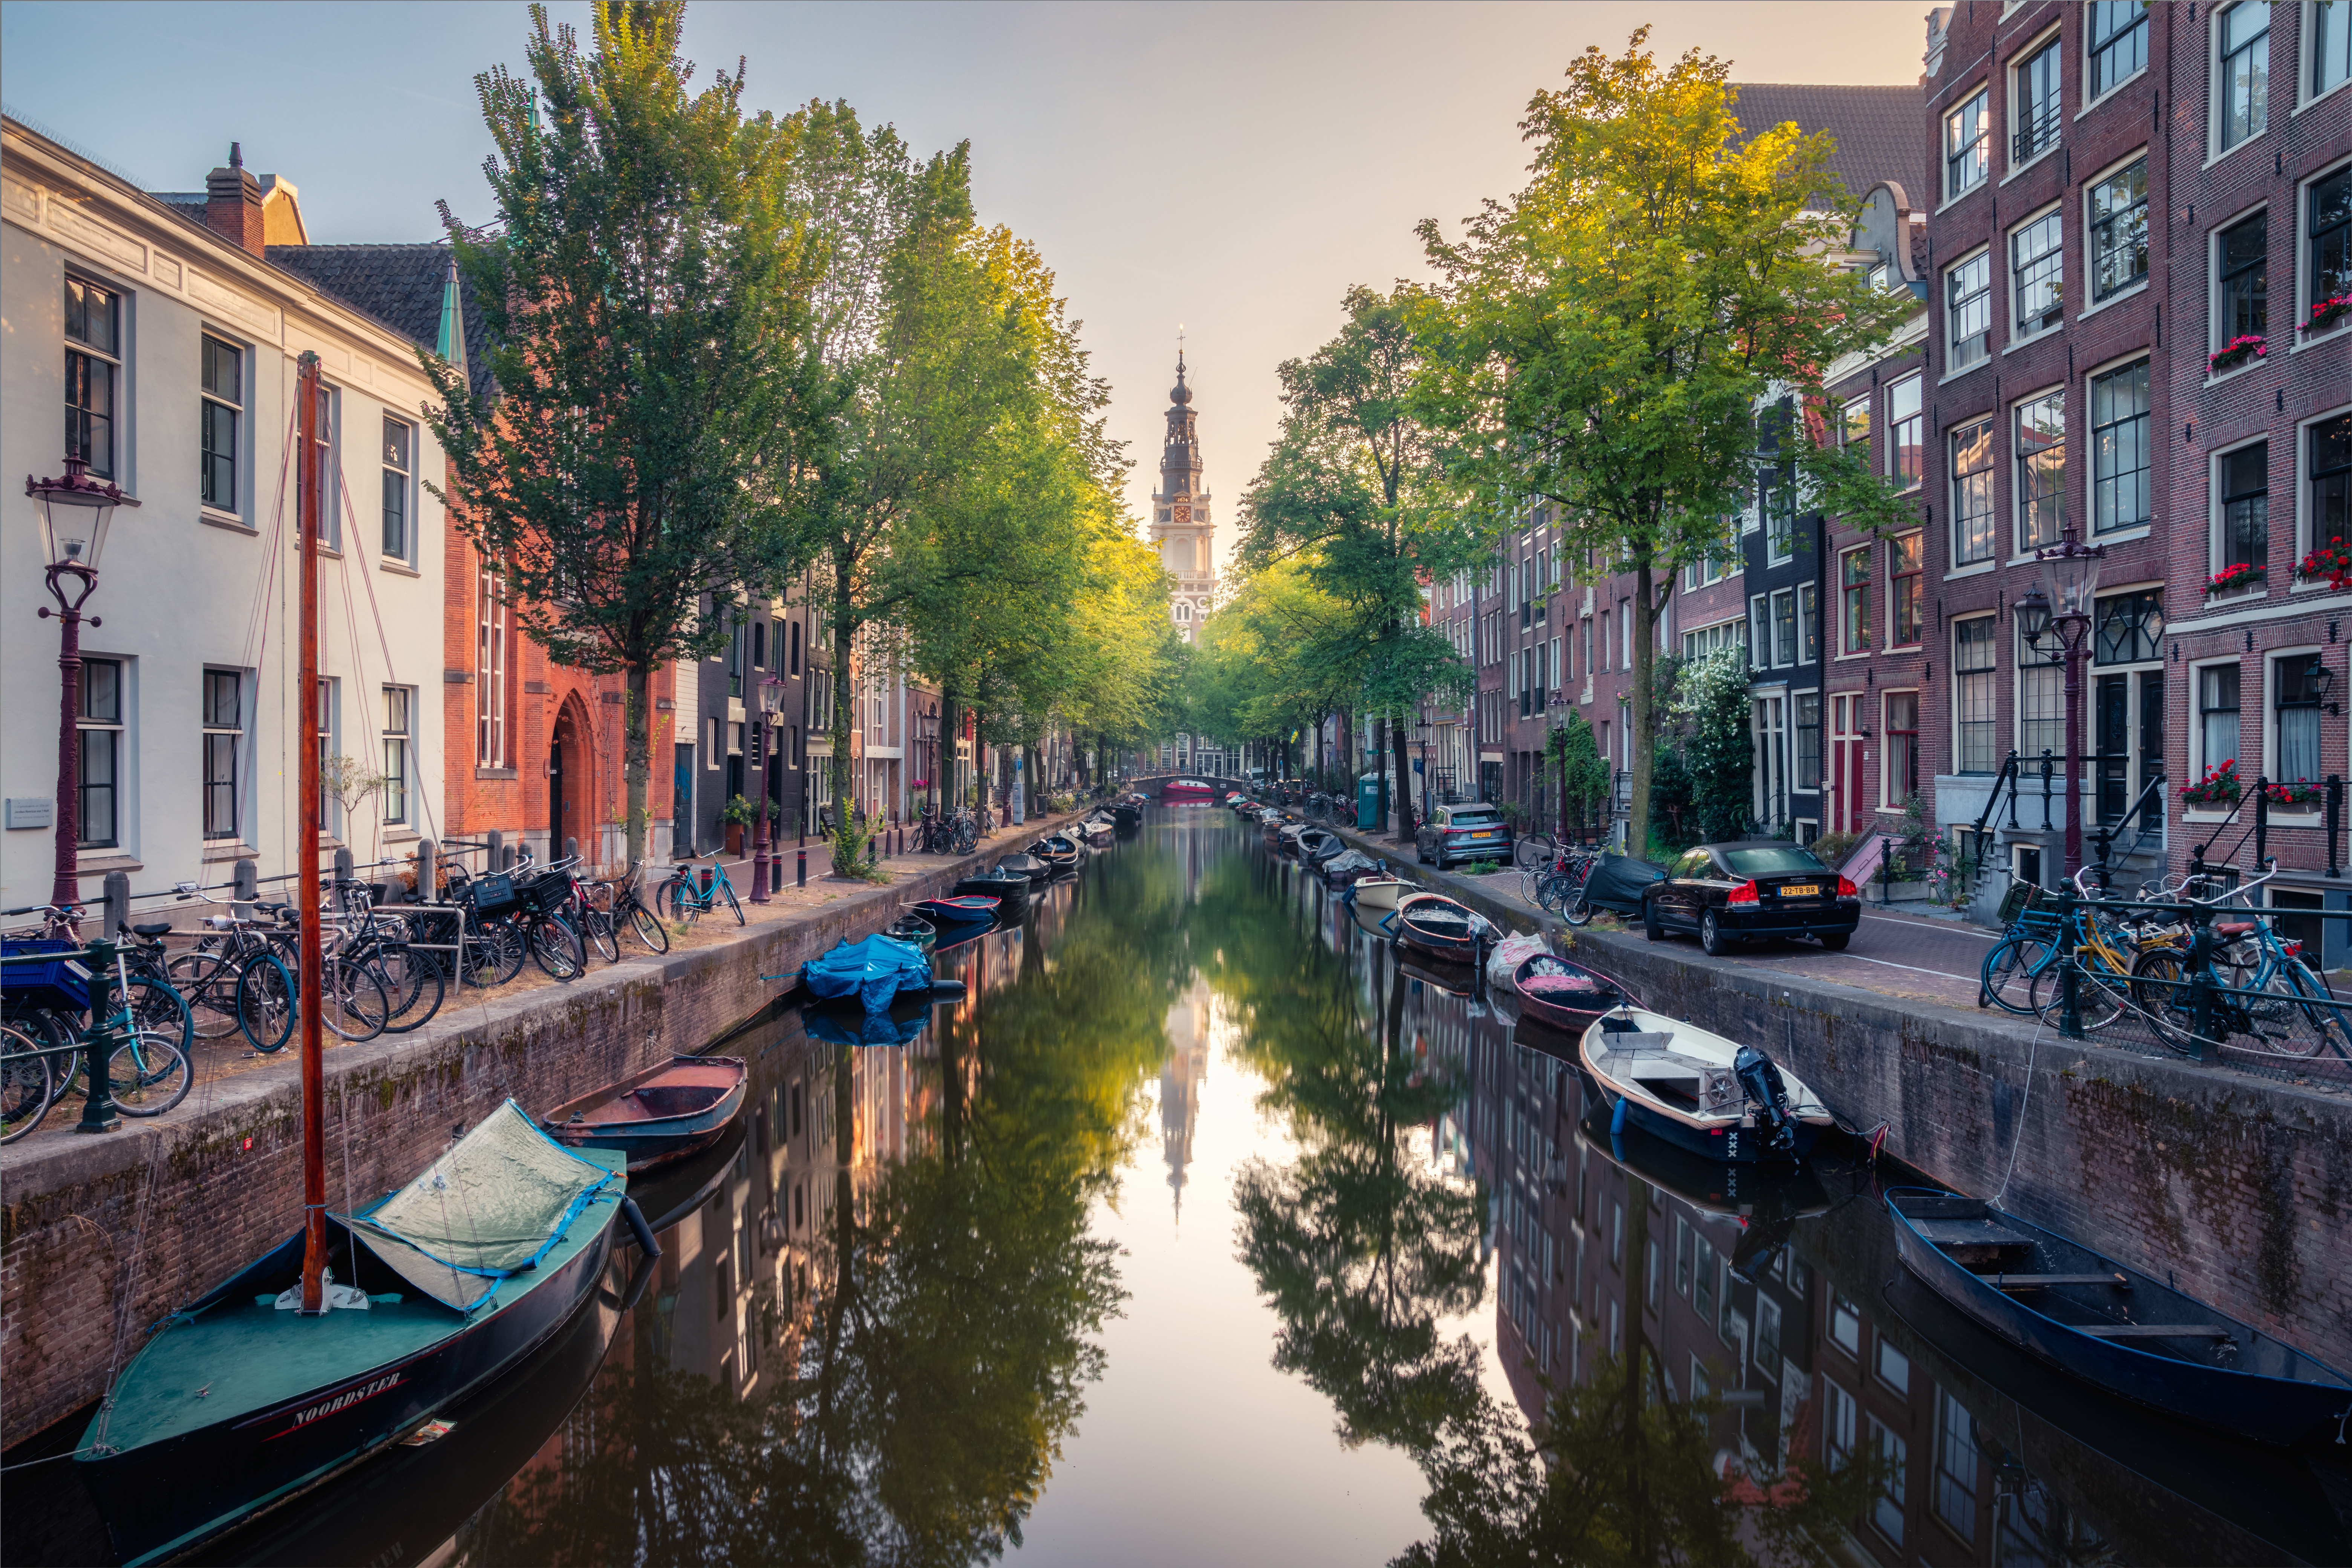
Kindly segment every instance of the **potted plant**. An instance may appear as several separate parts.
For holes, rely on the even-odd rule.
[[[2275,782],[2267,785],[2265,795],[2273,806],[2289,809],[2315,809],[2321,804],[2322,785],[2306,780],[2290,782]]]
[[[2306,581],[2325,580],[2331,589],[2341,589],[2352,584],[2352,548],[2340,537],[2331,537],[2325,544],[2313,550],[2296,566],[2296,575]]]
[[[2266,338],[2259,332],[2234,336],[2224,348],[2211,355],[2209,361],[2209,372],[2217,376],[2257,359],[2267,356]]]
[[[2314,335],[2329,330],[2352,314],[2352,293],[2343,293],[2317,301],[2312,308],[2310,316],[2301,330],[2307,335]]]
[[[737,794],[723,805],[721,814],[722,822],[725,826],[727,852],[730,855],[741,855],[745,827],[754,819],[754,807],[743,795]]]
[[[2203,591],[2209,597],[2241,589],[2251,587],[2266,580],[2265,569],[2248,563],[2241,563],[2226,567],[2208,579]]]
[[[2236,771],[2234,758],[2215,766],[2209,767],[2199,782],[2182,786],[2181,797],[2184,806],[2215,809],[2235,806],[2242,795],[2242,781]]]

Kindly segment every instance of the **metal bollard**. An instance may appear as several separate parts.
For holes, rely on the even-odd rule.
[[[104,913],[101,935],[110,938],[129,924],[131,897],[128,873],[117,871],[105,874],[102,884]]]
[[[806,888],[808,858],[807,849],[802,848],[797,851],[797,886],[803,889]]]
[[[250,904],[257,900],[257,864],[253,858],[240,858],[234,863],[232,878],[232,902]]]
[[[486,836],[487,857],[485,869],[488,874],[495,874],[506,869],[504,837],[502,830],[492,829]]]
[[[577,837],[567,836],[563,842],[562,855],[565,858],[576,860],[579,855]]]
[[[439,846],[432,838],[423,838],[418,842],[416,861],[417,883],[415,898],[419,903],[439,902],[438,866]]]
[[[352,879],[355,872],[355,861],[349,847],[338,847],[332,857],[333,878],[338,883]]]
[[[111,1094],[110,1071],[103,1058],[110,1056],[110,998],[117,949],[112,941],[102,938],[89,944],[87,962],[89,1023],[81,1035],[85,1049],[84,1068],[89,1087],[81,1118],[75,1130],[79,1133],[104,1133],[119,1130],[121,1121]]]

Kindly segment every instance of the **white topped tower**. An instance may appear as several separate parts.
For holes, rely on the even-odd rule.
[[[1149,537],[1175,582],[1170,611],[1181,638],[1192,642],[1198,624],[1213,609],[1218,587],[1209,495],[1202,485],[1202,468],[1191,390],[1186,384],[1183,353],[1181,344],[1176,382],[1171,392],[1159,490],[1154,494]]]

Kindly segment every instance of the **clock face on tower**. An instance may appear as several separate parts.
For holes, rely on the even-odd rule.
[[[1189,505],[1179,504],[1174,509],[1174,521],[1179,524],[1190,523],[1192,512]]]

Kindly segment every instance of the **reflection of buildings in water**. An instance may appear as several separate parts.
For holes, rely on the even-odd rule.
[[[1213,998],[1205,980],[1196,975],[1192,984],[1170,1008],[1163,1026],[1168,1047],[1159,1090],[1164,1158],[1169,1168],[1174,1215],[1180,1222],[1183,1190],[1192,1155],[1192,1143],[1213,1037]]]
[[[1870,1444],[1895,1463],[1897,1477],[1844,1542],[1857,1563],[2014,1565],[2098,1562],[2106,1549],[2086,1522],[1997,1443],[1980,1442],[1976,1413],[1913,1362],[1916,1334],[1878,1304],[1877,1274],[1895,1263],[1826,1257],[1827,1220],[1810,1221],[1748,1280],[1731,1270],[1748,1221],[1689,1201],[1629,1172],[1580,1135],[1585,1086],[1567,1062],[1515,1044],[1501,1029],[1474,1028],[1470,1150],[1478,1173],[1491,1184],[1497,1257],[1497,1348],[1523,1411],[1538,1415],[1544,1396],[1538,1374],[1557,1384],[1589,1381],[1601,1356],[1624,1357],[1639,1347],[1655,1359],[1667,1397],[1728,1396],[1733,1402],[1714,1419],[1720,1455],[1768,1480],[1799,1457],[1833,1463]],[[1840,1237],[1877,1219],[1867,1193],[1840,1216]]]

